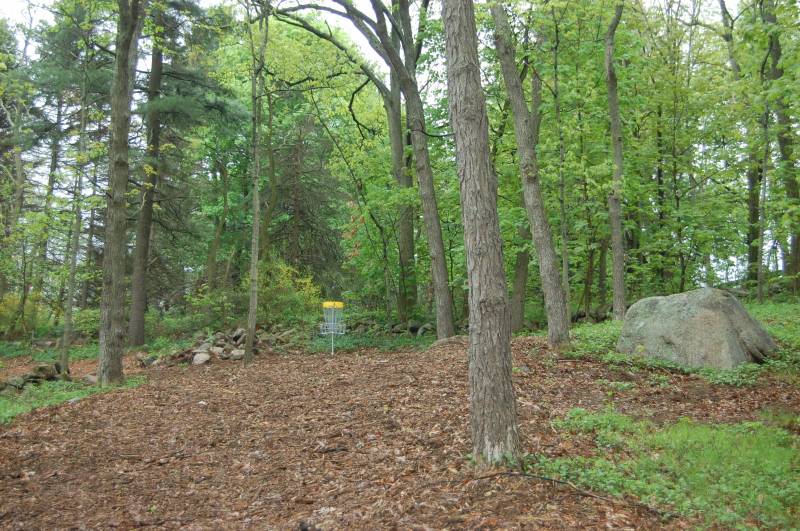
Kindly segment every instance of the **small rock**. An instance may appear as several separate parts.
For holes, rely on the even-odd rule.
[[[469,343],[469,337],[464,335],[459,335],[437,340],[428,349],[435,349],[441,347],[460,347],[464,348],[468,347]]]
[[[416,336],[419,337],[423,336],[424,334],[428,332],[433,331],[434,327],[431,323],[424,323],[417,331]]]
[[[226,360],[230,358],[230,352],[228,351],[222,350],[224,351],[217,356],[222,360]]]
[[[244,358],[245,354],[245,350],[241,349],[236,349],[230,352],[230,359],[236,361],[241,360]]]
[[[418,330],[424,325],[418,321],[412,319],[408,321],[407,326],[407,330],[413,334],[417,334]]]
[[[33,370],[33,375],[35,375],[41,380],[56,380],[58,377],[58,372],[54,365],[37,365]]]
[[[192,365],[199,365],[206,364],[211,359],[211,355],[207,352],[199,352],[195,353],[192,359]]]
[[[231,336],[231,339],[238,344],[239,343],[245,338],[246,334],[246,330],[243,328],[237,328]]]
[[[73,405],[79,402],[82,399],[79,397],[74,397],[76,398],[69,399],[67,402],[68,404]]]
[[[224,348],[219,346],[214,346],[216,347],[212,347],[208,350],[213,354],[219,356],[224,352]]]
[[[193,350],[196,352],[206,352],[211,348],[211,344],[207,343],[208,342],[204,342],[200,345],[198,346]]]
[[[90,385],[97,385],[98,381],[98,379],[96,375],[92,374],[88,374],[83,377],[82,381],[87,384]]]
[[[149,355],[145,352],[139,352],[135,354],[135,358],[140,366],[144,368],[148,367],[154,364],[158,357]]]

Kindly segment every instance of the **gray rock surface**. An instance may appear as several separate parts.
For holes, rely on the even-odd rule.
[[[733,295],[725,291],[712,288],[703,288],[670,296],[645,298],[635,303],[627,312],[617,346],[619,352],[663,359],[685,366],[729,369],[748,362],[761,361],[778,347],[760,323],[752,318]]]
[[[192,364],[195,365],[201,365],[207,363],[211,359],[211,355],[206,352],[200,352],[193,355]]]

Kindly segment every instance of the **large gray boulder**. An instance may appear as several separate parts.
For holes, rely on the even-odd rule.
[[[703,288],[696,290],[669,296],[645,298],[635,303],[627,312],[617,346],[619,352],[658,358],[691,367],[707,367],[729,369],[747,362],[761,361],[778,347],[760,324],[752,318],[732,294],[718,289]]]

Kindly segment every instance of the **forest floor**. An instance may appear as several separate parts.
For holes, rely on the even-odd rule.
[[[503,469],[477,471],[466,457],[470,451],[466,348],[457,344],[423,351],[412,349],[390,352],[367,350],[331,355],[262,355],[247,369],[237,362],[221,361],[201,367],[179,366],[147,369],[147,382],[134,389],[120,389],[22,415],[0,430],[0,527],[12,529],[102,527],[341,529],[412,528],[688,528],[699,521],[670,515],[627,496],[616,497]],[[665,371],[641,371],[591,358],[570,358],[548,351],[539,336],[514,339],[514,376],[524,449],[547,458],[591,456],[598,451],[590,439],[574,436],[553,423],[574,409],[601,410],[612,406],[616,411],[664,425],[685,416],[703,422],[731,422],[760,419],[766,406],[800,413],[800,386],[781,378],[765,377],[753,386],[741,388],[712,384],[698,376]]]

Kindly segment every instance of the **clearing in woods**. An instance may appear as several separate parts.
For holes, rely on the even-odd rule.
[[[130,527],[273,528],[414,528],[543,527],[682,528],[698,523],[648,508],[629,498],[616,498],[533,477],[521,477],[498,470],[478,473],[465,457],[469,450],[466,348],[453,344],[425,351],[407,350],[387,353],[374,350],[335,355],[260,356],[247,370],[230,360],[201,367],[182,366],[147,369],[148,382],[135,389],[122,389],[27,414],[0,428],[0,521],[5,528]],[[765,404],[800,410],[800,391],[796,386],[773,379],[745,389],[713,385],[695,376],[664,372],[661,385],[651,385],[652,374],[607,365],[592,359],[566,359],[548,351],[540,338],[531,337],[514,340],[514,375],[525,450],[549,457],[591,455],[597,451],[589,441],[554,429],[552,421],[576,407],[598,410],[612,402],[617,411],[663,424],[684,416],[703,421],[729,422],[758,419]],[[623,380],[632,384],[625,393],[609,392],[608,381]]]

